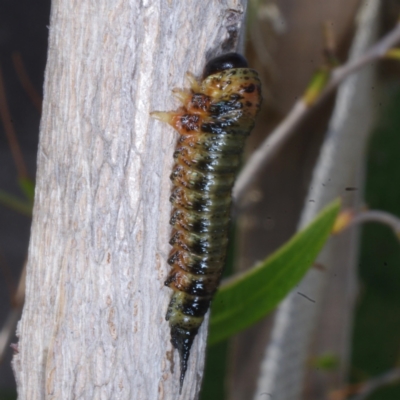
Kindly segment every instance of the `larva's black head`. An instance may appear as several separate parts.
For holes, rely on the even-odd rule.
[[[247,68],[248,66],[246,59],[241,55],[237,53],[228,53],[212,59],[206,64],[203,73],[203,79],[211,75],[228,69],[237,68]]]

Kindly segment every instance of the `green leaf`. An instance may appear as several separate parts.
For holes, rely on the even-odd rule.
[[[24,177],[23,178],[19,178],[18,181],[20,187],[22,191],[29,201],[30,200],[33,205],[34,196],[35,185],[34,183],[30,178]]]
[[[10,208],[20,213],[28,216],[32,216],[32,209],[33,205],[30,201],[22,200],[21,200],[17,197],[9,194],[3,191],[0,191],[0,204],[1,204]]]
[[[210,331],[208,341],[210,345],[214,344],[250,326],[273,310],[278,304],[305,274],[317,256],[329,236],[340,207],[340,200],[336,200],[323,209],[313,222],[265,260],[247,272],[231,279],[218,291],[212,304],[212,311],[210,323]]]

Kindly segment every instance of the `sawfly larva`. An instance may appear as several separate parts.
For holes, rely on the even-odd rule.
[[[170,112],[153,112],[152,116],[173,126],[180,135],[174,155],[175,163],[171,177],[173,184],[172,194],[170,199],[173,209],[170,223],[173,228],[170,243],[173,247],[168,262],[172,268],[165,284],[174,290],[168,309],[166,317],[170,324],[172,345],[179,351],[181,368],[180,389],[182,389],[191,347],[194,339],[209,307],[213,296],[218,287],[226,258],[230,217],[231,193],[246,138],[252,130],[261,102],[261,84],[256,71],[248,68],[247,61],[238,53],[228,53],[212,60],[205,66],[202,82],[197,82],[190,74],[191,86],[190,90],[173,90],[183,104],[178,110]]]

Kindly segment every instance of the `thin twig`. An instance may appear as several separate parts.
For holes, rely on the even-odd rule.
[[[18,173],[19,178],[27,178],[28,176],[27,171],[24,160],[22,154],[11,119],[11,115],[8,106],[2,72],[0,66],[0,115],[4,128],[9,144],[11,151]]]
[[[315,261],[324,265],[330,273],[321,273],[312,269],[282,303],[277,310],[269,342],[262,361],[256,389],[253,399],[258,399],[260,393],[267,392],[280,399],[293,398],[300,398],[303,391],[307,373],[306,365],[311,351],[319,351],[318,343],[327,339],[319,328],[320,324],[328,326],[330,322],[326,305],[332,298],[335,303],[334,308],[343,314],[332,329],[335,333],[343,338],[348,336],[354,300],[354,268],[356,263],[354,247],[357,243],[357,234],[353,232],[345,241],[330,240]],[[346,186],[359,187],[361,176],[361,164],[364,157],[364,145],[367,139],[372,119],[373,102],[371,97],[374,80],[374,68],[370,67],[351,77],[339,88],[336,102],[319,156],[314,166],[305,201],[298,225],[298,230],[310,222],[326,204],[343,192]],[[354,38],[350,49],[348,62],[359,59],[365,53],[377,42],[376,35],[380,5],[380,1],[363,0],[360,5],[359,17]],[[341,367],[342,371],[346,368],[347,353],[341,340],[336,339],[335,334],[327,341],[345,361]],[[335,297],[335,272],[342,275],[340,287],[343,294],[338,301]],[[299,288],[316,302],[317,307],[310,307],[310,303],[299,301],[299,296],[297,292]],[[359,196],[353,196],[347,200],[354,208],[358,207]],[[336,254],[347,253],[339,260]],[[357,140],[354,139],[354,128],[357,133]],[[319,398],[325,397],[321,392]]]
[[[356,213],[350,210],[344,210],[339,216],[337,220],[333,229],[334,234],[340,233],[352,226],[363,223],[368,222],[377,222],[389,226],[393,231],[396,237],[400,238],[400,219],[396,216],[387,212],[379,210],[369,210]]]
[[[25,91],[29,97],[32,103],[38,111],[40,114],[42,110],[42,99],[40,95],[35,88],[30,79],[27,73],[22,60],[21,54],[18,52],[14,52],[12,55],[12,60],[17,74],[21,84]]]
[[[337,51],[336,39],[333,27],[333,22],[328,20],[324,22],[323,27],[324,47],[323,51],[326,64],[335,68],[338,64]]]
[[[367,222],[378,222],[387,225],[392,228],[392,229],[398,238],[400,235],[400,219],[390,213],[378,210],[367,210],[369,211],[362,212],[358,214],[354,217],[350,223],[350,225]]]
[[[306,103],[302,100],[297,100],[292,109],[287,116],[272,132],[263,142],[259,148],[254,152],[240,173],[236,181],[233,191],[233,197],[238,204],[240,199],[256,175],[262,168],[282,146],[287,140],[294,129],[305,115],[308,110]]]
[[[367,51],[364,55],[357,59],[337,68],[332,71],[332,76],[325,90],[321,97],[331,92],[346,78],[351,74],[364,66],[385,56],[388,51],[400,41],[400,23],[398,23],[392,31],[391,31]]]
[[[328,82],[315,103],[311,104],[307,104],[303,99],[297,100],[292,109],[284,120],[277,126],[252,155],[239,175],[233,190],[233,195],[237,203],[246,191],[257,174],[263,167],[290,137],[296,127],[313,107],[317,103],[319,103],[335,90],[339,84],[343,82],[348,76],[362,67],[385,56],[389,49],[390,49],[400,41],[400,24],[396,24],[395,28],[373,46],[362,56],[343,65],[332,70],[330,78]]]
[[[351,399],[353,400],[365,400],[369,396],[376,390],[382,387],[396,382],[400,380],[400,367],[389,371],[375,378],[368,381],[360,387],[361,388],[356,396]]]

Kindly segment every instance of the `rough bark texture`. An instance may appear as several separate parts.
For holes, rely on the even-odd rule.
[[[179,383],[178,354],[172,350],[168,323],[164,319],[171,292],[163,286],[168,269],[165,261],[169,250],[169,177],[176,137],[172,130],[150,119],[149,111],[176,109],[177,103],[170,95],[171,88],[184,86],[184,72],[189,70],[198,76],[207,58],[223,51],[232,51],[237,44],[245,9],[239,0],[210,1],[173,3],[165,1],[106,0],[66,1],[54,0],[52,5],[48,57],[45,81],[45,93],[39,145],[36,194],[27,273],[26,302],[18,329],[19,353],[15,355],[13,363],[20,399],[144,399],[178,399]],[[197,398],[202,376],[206,328],[205,323],[191,351],[190,364],[180,399]]]

